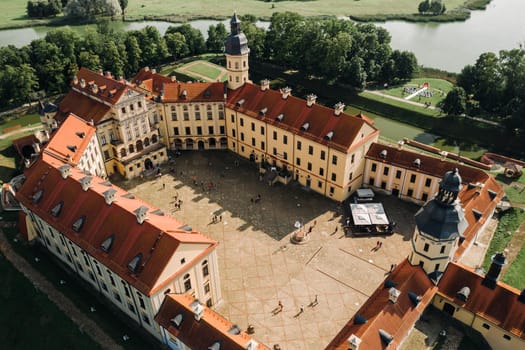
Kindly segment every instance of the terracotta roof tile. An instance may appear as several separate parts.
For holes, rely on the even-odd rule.
[[[71,112],[76,115],[87,121],[93,120],[94,124],[98,124],[103,117],[109,112],[110,106],[104,104],[80,93],[71,89],[59,105],[59,110],[55,118],[59,123],[63,122]]]
[[[127,192],[113,185],[108,186],[106,180],[92,175],[91,186],[87,191],[83,191],[79,181],[88,175],[75,168],[70,168],[70,175],[64,180],[58,169],[63,163],[55,159],[46,160],[40,159],[30,168],[26,170],[26,180],[16,196],[20,202],[45,220],[70,239],[143,293],[150,296],[170,280],[160,280],[160,276],[169,276],[170,279],[181,273],[190,266],[192,262],[175,271],[164,272],[174,253],[181,244],[197,243],[206,246],[199,258],[208,254],[217,246],[216,242],[197,232],[188,232],[176,229],[184,224],[171,217],[152,214],[157,209],[140,200],[124,197]],[[138,272],[132,273],[128,268],[128,264],[139,252],[143,255]],[[148,209],[147,219],[141,224],[138,223],[134,210],[143,205]],[[115,239],[108,254],[101,249],[101,243],[111,235],[115,235]],[[115,201],[110,205],[106,204],[103,193],[109,189],[115,190]],[[85,214],[85,221],[79,233],[72,229],[74,222]],[[51,216],[51,210],[62,200],[64,204],[58,217]],[[42,199],[37,203],[33,203],[33,195],[43,189]]]
[[[71,82],[71,87],[85,94],[95,97],[112,105],[116,103],[125,92],[130,88],[125,80],[117,80],[110,76],[97,73],[85,68],[81,68],[75,77],[79,80]],[[93,92],[92,86],[95,85],[98,87],[97,92]],[[81,82],[83,79],[86,85],[82,88]],[[99,88],[101,87],[106,87],[103,89]]]
[[[131,79],[131,83],[136,85],[138,87],[146,90],[153,95],[158,96],[162,90],[163,84],[172,82],[171,78],[154,72],[148,68],[143,68]]]
[[[260,119],[284,129],[313,140],[318,143],[325,144],[344,152],[348,151],[364,125],[368,124],[375,133],[379,131],[371,124],[369,119],[362,115],[355,116],[342,113],[336,116],[333,109],[317,104],[308,107],[305,100],[290,95],[284,100],[280,91],[269,89],[262,91],[260,86],[249,83],[245,83],[241,88],[234,90],[229,90],[226,106],[249,116]],[[324,137],[332,130],[333,136],[330,141]],[[309,126],[306,130],[301,129],[307,122]],[[268,108],[265,114],[260,113],[263,108]],[[282,114],[282,121],[275,120]],[[242,104],[238,103],[243,100]]]
[[[221,349],[234,350],[245,350],[247,345],[252,338],[247,334],[240,330],[239,334],[232,334],[228,332],[233,326],[229,321],[205,306],[202,317],[200,321],[195,320],[193,310],[191,304],[196,301],[193,297],[187,294],[167,294],[155,318],[156,322],[192,349],[207,349],[213,345],[218,340],[221,344]],[[182,315],[182,321],[178,328],[170,321],[180,314]],[[260,350],[270,350],[262,344],[259,344],[255,349]]]
[[[86,121],[73,114],[69,114],[67,118],[63,121],[62,125],[52,136],[43,151],[44,155],[50,156],[60,160],[65,163],[69,163],[73,165],[77,165],[82,155],[89,144],[89,142],[95,133],[96,128],[86,123]]]
[[[164,93],[162,97],[162,102],[176,102],[180,103],[189,102],[195,102],[224,101],[224,84],[220,82],[215,82],[211,83],[201,82],[188,83],[180,82],[172,82],[163,84]]]
[[[406,336],[426,307],[430,302],[437,289],[419,266],[411,266],[406,258],[395,268],[385,281],[390,280],[398,284],[394,287],[401,292],[396,303],[389,301],[389,288],[382,283],[378,288],[336,336],[327,347],[326,350],[348,350],[348,338],[353,334],[361,339],[360,350],[377,350],[388,348],[381,340],[379,333],[380,328],[384,330],[394,337],[390,348],[394,349]],[[408,295],[410,291],[421,298],[416,307]],[[365,318],[367,322],[359,325],[358,315]]]
[[[471,268],[452,262],[448,265],[438,285],[439,289],[438,294],[471,312],[489,321],[523,339],[525,339],[525,303],[518,300],[520,291],[502,282],[497,282],[495,288],[491,289],[482,285],[484,277],[476,273]],[[457,292],[465,286],[470,289],[470,293],[466,302],[457,298]]]

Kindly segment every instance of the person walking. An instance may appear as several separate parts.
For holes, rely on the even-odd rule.
[[[279,299],[278,306],[278,312],[282,312],[283,308],[283,305],[281,301]]]

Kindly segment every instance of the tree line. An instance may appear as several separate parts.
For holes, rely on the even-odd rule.
[[[28,17],[33,18],[43,18],[55,16],[63,11],[64,15],[68,17],[86,19],[93,19],[97,16],[114,16],[123,14],[128,4],[128,0],[28,0],[26,7]]]

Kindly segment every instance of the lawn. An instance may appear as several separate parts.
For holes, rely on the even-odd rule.
[[[486,253],[483,264],[483,268],[487,271],[491,263],[491,257],[498,252],[503,252],[512,238],[512,236],[521,223],[525,220],[525,212],[517,208],[511,208],[501,214],[497,228],[491,241]]]
[[[409,81],[400,85],[389,87],[391,88],[379,90],[380,92],[396,97],[405,99],[409,94],[403,92],[404,87],[414,87],[417,91],[418,87],[423,87],[424,83],[429,83],[428,91],[432,92],[433,96],[429,98],[423,97],[420,99],[416,96],[409,100],[411,101],[424,103],[426,102],[430,102],[432,106],[436,106],[441,100],[445,98],[446,94],[453,88],[453,84],[448,81],[442,79],[426,78],[417,78]]]
[[[47,298],[44,294],[39,291],[19,272],[0,253],[0,274],[2,278],[2,287],[0,291],[0,303],[2,307],[0,314],[0,343],[3,349],[17,350],[36,349],[84,349],[88,350],[101,348],[90,337],[80,331],[78,327]]]
[[[525,204],[525,186],[511,185],[507,187],[506,186],[505,193],[509,201],[514,203],[518,203]]]
[[[14,250],[27,260],[31,265],[39,271],[52,283],[66,295],[80,310],[84,310],[87,315],[111,336],[118,343],[128,350],[137,350],[148,349],[157,350],[159,347],[151,343],[145,338],[141,336],[125,322],[133,322],[130,320],[123,321],[123,316],[120,311],[115,311],[99,300],[100,296],[93,291],[91,286],[72,277],[49,256],[49,253],[45,252],[37,246],[28,246],[13,240],[18,233],[18,229],[3,229]],[[40,349],[44,348],[49,349],[79,349],[76,347],[34,347]],[[4,218],[16,219],[14,213],[1,213]],[[127,333],[131,338],[128,342],[122,342],[122,336]],[[92,305],[97,311],[93,313],[89,312]],[[66,280],[66,284],[62,285],[58,282],[62,279]],[[37,264],[34,259],[36,255],[40,258]],[[23,347],[19,349],[28,349],[32,347]],[[0,296],[2,292],[0,288]]]
[[[504,282],[521,290],[525,287],[525,246],[524,244],[515,259],[510,266],[503,277],[503,282]]]
[[[217,81],[217,79],[221,74],[226,72],[226,69],[220,66],[204,61],[196,61],[192,63],[179,68],[179,70],[183,72],[195,73],[199,79],[202,79],[202,76],[206,77],[208,81]]]
[[[0,134],[2,134],[4,129],[13,127],[14,126],[19,125],[22,127],[29,125],[36,124],[40,123],[40,118],[38,114],[34,113],[30,114],[27,114],[20,117],[17,116],[15,117],[2,118],[0,121]]]

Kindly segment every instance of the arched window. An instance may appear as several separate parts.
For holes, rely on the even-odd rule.
[[[137,152],[139,152],[143,150],[143,145],[141,140],[137,140],[136,145]]]
[[[202,265],[202,273],[204,277],[208,276],[209,274],[208,261],[206,260],[204,260],[201,265]]]
[[[148,147],[150,145],[150,141],[148,137],[146,137],[144,141],[144,147]]]
[[[157,136],[155,133],[152,137],[151,141],[154,145],[157,141]]]
[[[120,156],[122,157],[126,157],[127,153],[125,148],[122,148],[120,151]]]
[[[185,274],[183,280],[184,278],[184,290],[187,291],[191,290],[192,286],[191,285],[191,281],[190,276],[189,274]]]
[[[235,62],[235,69],[239,69],[239,62]]]
[[[130,155],[132,153],[134,153],[134,148],[133,144],[130,144],[129,147],[129,151]]]

